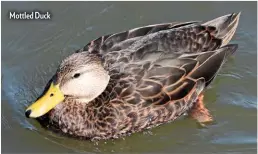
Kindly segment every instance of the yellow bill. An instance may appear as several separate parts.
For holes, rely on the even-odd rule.
[[[50,87],[46,93],[43,96],[30,106],[27,109],[25,113],[26,116],[32,118],[36,118],[41,116],[45,114],[52,109],[58,104],[64,100],[64,96],[59,87],[59,85],[54,85],[52,82],[50,86]]]

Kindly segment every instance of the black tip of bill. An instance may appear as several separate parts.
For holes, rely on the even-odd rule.
[[[31,110],[27,110],[25,113],[25,116],[28,118],[30,118]]]

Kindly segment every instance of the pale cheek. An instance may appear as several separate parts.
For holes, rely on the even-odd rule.
[[[109,80],[109,76],[107,75],[106,75],[95,73],[92,72],[92,73],[85,74],[76,79],[71,80],[64,85],[61,89],[64,94],[76,97],[80,97],[87,98],[90,100],[96,97],[103,92],[107,85]]]
[[[84,96],[85,94],[85,89],[83,83],[80,83],[72,81],[66,84],[62,87],[62,90],[65,95],[78,96]]]

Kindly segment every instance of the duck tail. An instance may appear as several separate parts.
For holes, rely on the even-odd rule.
[[[234,34],[238,25],[239,20],[241,12],[237,13],[234,13],[219,17],[210,21],[204,23],[203,25],[209,26],[213,26],[217,28],[215,29],[218,29],[218,33],[214,36],[222,39],[222,46],[226,45],[230,41]]]

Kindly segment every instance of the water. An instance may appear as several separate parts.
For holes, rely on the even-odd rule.
[[[257,19],[256,2],[147,2],[2,2],[2,107],[1,121],[2,127],[2,152],[11,153],[64,153],[77,152],[94,153],[98,152],[147,153],[218,153],[225,154],[256,153],[257,134],[257,88],[257,65],[256,61],[257,53],[257,33],[256,28]],[[232,42],[239,44],[239,48],[235,56],[228,61],[212,85],[205,94],[205,101],[217,123],[205,129],[200,129],[192,119],[183,118],[172,123],[160,126],[147,132],[137,133],[123,139],[95,143],[68,138],[54,134],[44,129],[34,120],[25,118],[24,111],[29,104],[39,95],[49,78],[53,75],[59,61],[77,49],[82,47],[90,41],[102,35],[121,31],[143,25],[174,21],[207,20],[230,13],[242,11],[239,26]],[[11,10],[25,10],[30,11],[34,9],[45,11],[51,11],[53,18],[49,21],[15,21],[7,19],[7,12]]]

